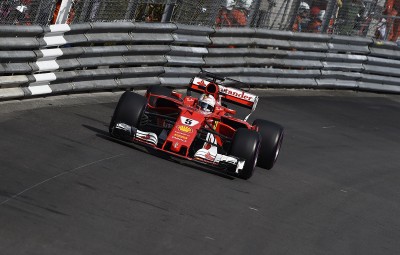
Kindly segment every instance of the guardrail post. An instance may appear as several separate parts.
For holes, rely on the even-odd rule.
[[[126,13],[125,14],[125,20],[134,20],[135,18],[135,14],[138,3],[138,0],[129,0],[129,1]]]
[[[249,16],[246,27],[254,27],[255,19],[258,14],[260,10],[261,0],[254,0],[251,5],[251,9],[248,18]]]
[[[162,23],[169,22],[170,22],[174,8],[175,4],[176,4],[176,0],[168,0],[167,4],[165,6],[161,21]]]
[[[337,3],[337,0],[330,0],[328,3],[327,7],[327,11],[326,11],[323,23],[321,30],[321,33],[326,33],[329,26],[330,21]]]
[[[60,7],[60,9],[56,20],[56,24],[65,24],[68,18],[69,14],[72,5],[72,1],[74,0],[62,0]]]

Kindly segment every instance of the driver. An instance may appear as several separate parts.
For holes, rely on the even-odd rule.
[[[215,98],[212,95],[208,94],[202,94],[199,99],[198,106],[200,109],[206,112],[213,112],[216,102]]]

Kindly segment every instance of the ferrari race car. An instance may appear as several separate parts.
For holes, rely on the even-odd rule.
[[[153,86],[149,88],[144,96],[128,91],[122,94],[116,107],[109,126],[109,132],[112,137],[125,141],[139,143],[169,154],[175,157],[182,158],[210,166],[223,172],[246,180],[251,177],[256,166],[266,169],[271,169],[276,162],[281,146],[284,134],[281,125],[266,120],[256,119],[251,125],[246,121],[250,115],[256,108],[259,97],[244,90],[221,85],[230,79],[221,77],[208,73],[201,73],[193,78],[188,86],[186,96],[174,90],[159,86]],[[242,119],[235,117],[237,111],[228,107],[227,103],[235,104],[249,109],[251,113]],[[201,93],[200,97],[193,97],[192,93]]]

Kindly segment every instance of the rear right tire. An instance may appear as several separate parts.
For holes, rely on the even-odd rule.
[[[261,147],[257,165],[262,168],[269,170],[273,167],[278,157],[282,143],[284,135],[284,130],[282,126],[276,123],[261,119],[257,119],[253,122],[253,126],[256,126],[261,137]]]

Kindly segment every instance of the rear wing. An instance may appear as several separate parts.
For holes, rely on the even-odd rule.
[[[218,88],[218,98],[216,98],[220,103],[222,99],[223,100],[229,102],[251,109],[250,114],[244,119],[246,120],[256,108],[258,101],[258,96],[248,92],[236,88],[228,87],[218,84],[213,80],[209,80],[199,77],[194,77],[191,82],[188,89],[194,91],[201,93],[206,93],[206,88],[210,83],[214,83]]]

